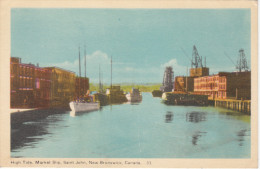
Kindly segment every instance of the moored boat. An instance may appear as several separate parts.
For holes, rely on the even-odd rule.
[[[106,94],[108,98],[108,100],[110,103],[111,104],[116,104],[120,103],[119,104],[127,101],[126,96],[122,90],[121,91],[120,86],[113,86],[111,87],[106,90]]]
[[[78,112],[89,111],[97,110],[101,107],[100,106],[99,102],[83,102],[73,101],[69,103],[69,105],[72,111],[74,112]]]
[[[132,88],[132,91],[130,93],[126,94],[126,97],[128,101],[133,102],[138,102],[142,101],[142,96],[139,90],[139,89]]]
[[[162,91],[160,90],[153,90],[152,93],[153,97],[162,97]]]
[[[208,104],[208,96],[206,95],[189,94],[187,93],[178,93],[166,92],[162,94],[162,100],[165,104],[172,105],[177,105],[194,106],[207,106]]]
[[[83,88],[83,92],[81,89],[81,81],[80,83],[81,78],[80,55],[80,47],[79,50],[79,82],[78,84],[79,92],[77,96],[77,99],[75,99],[69,103],[70,109],[71,107],[72,112],[80,112],[89,111],[98,110],[100,107],[100,103],[95,101],[95,96],[91,95],[90,94],[90,90],[87,90],[86,94],[84,95],[81,94],[85,92],[84,87]],[[85,79],[86,77],[86,59],[85,60]],[[86,58],[86,51],[84,54]]]

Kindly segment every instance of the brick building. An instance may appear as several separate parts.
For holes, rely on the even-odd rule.
[[[85,95],[87,92],[88,89],[89,91],[89,79],[84,77],[76,77],[75,84],[75,92],[74,97],[77,97],[81,95]]]
[[[22,108],[45,107],[49,107],[48,103],[50,98],[50,82],[51,84],[50,78],[51,72],[46,69],[42,68],[40,68],[32,64],[27,64],[21,63],[21,59],[17,57],[11,57],[10,62],[10,76],[11,84],[10,82],[11,95],[10,93],[11,99],[10,103],[11,108]]]
[[[209,74],[209,68],[205,67],[199,67],[197,68],[190,68],[190,76],[176,76],[175,79],[174,91],[179,92],[193,92],[194,90],[194,79],[195,77],[208,76]]]
[[[190,68],[190,76],[193,77],[208,76],[209,74],[209,68],[205,67],[200,67],[196,68]]]
[[[81,77],[81,78],[76,77],[75,73],[61,68],[55,67],[50,67],[42,68],[38,66],[31,64],[27,64],[21,63],[21,58],[15,57],[10,57],[10,94],[11,98],[10,103],[11,108],[27,108],[46,107],[44,108],[53,107],[67,107],[70,101],[76,97],[78,93],[85,94],[89,87],[89,79]]]
[[[227,98],[234,99],[251,99],[251,71],[246,71],[248,72],[219,72],[219,74],[215,75],[200,77],[195,78],[194,81],[194,92],[199,94],[208,95],[210,100],[211,99],[229,99]]]
[[[61,107],[68,106],[69,102],[73,99],[75,91],[75,81],[76,77],[74,72],[66,70],[61,68],[55,67],[47,67],[45,68],[51,71],[51,83],[50,102],[50,106],[53,107]]]
[[[34,95],[36,99],[35,98],[35,103],[37,107],[49,107],[50,105],[50,100],[51,82],[51,71],[48,69],[37,67],[35,69],[35,86]]]

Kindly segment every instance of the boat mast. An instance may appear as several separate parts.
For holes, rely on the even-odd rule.
[[[80,83],[81,73],[81,69],[80,56],[80,45],[79,47],[79,98],[80,96]]]
[[[111,91],[112,89],[112,55],[111,57]]]
[[[100,74],[100,63],[99,65],[99,92],[101,92],[101,80],[100,77],[101,79]]]

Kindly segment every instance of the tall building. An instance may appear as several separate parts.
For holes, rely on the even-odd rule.
[[[49,70],[42,68],[36,66],[32,64],[27,64],[21,63],[21,58],[15,57],[11,57],[10,60],[10,75],[11,81],[10,85],[11,91],[11,99],[10,104],[11,102],[11,108],[22,108],[45,107],[49,107],[48,103],[50,98],[50,83],[51,85],[50,77],[51,73]]]
[[[51,72],[51,80],[52,84],[51,84],[50,103],[51,107],[61,107],[68,106],[70,101],[73,100],[75,91],[75,83],[76,77],[74,72],[66,70],[61,68],[55,67],[47,67],[46,69],[50,70]]]
[[[248,72],[220,72],[219,74],[210,76],[198,77],[194,79],[194,92],[200,94],[209,96],[209,99],[251,99],[251,71],[246,71]]]
[[[51,70],[43,68],[41,68],[37,66],[34,71],[35,77],[35,90],[34,88],[35,103],[36,107],[50,107],[51,82]]]

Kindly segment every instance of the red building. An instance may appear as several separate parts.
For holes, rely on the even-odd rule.
[[[220,72],[219,74],[215,75],[208,76],[198,77],[194,79],[194,92],[198,94],[207,95],[209,96],[209,99],[251,99],[251,73],[252,72],[249,71],[245,72],[230,72],[232,73],[224,72]]]
[[[174,87],[174,91],[177,92],[193,92],[194,90],[194,77],[186,76],[176,76],[175,78]]]
[[[50,79],[51,73],[48,69],[40,68],[32,64],[25,64],[21,63],[21,59],[16,57],[11,57],[10,62],[10,76],[11,84],[10,82],[11,92],[11,108],[23,108],[44,107],[48,107],[48,103],[50,92],[50,86],[51,82]]]
[[[51,82],[51,70],[45,68],[35,67],[35,88],[34,92],[35,104],[36,107],[49,107],[50,105],[50,100]]]
[[[76,77],[75,86],[75,96],[73,97],[77,97],[79,96],[84,95],[88,92],[86,91],[89,90],[89,79],[84,77]]]

